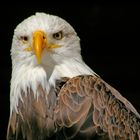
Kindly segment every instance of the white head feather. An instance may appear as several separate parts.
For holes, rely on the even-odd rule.
[[[48,94],[49,92],[50,86],[55,86],[55,80],[64,77],[72,77],[83,74],[95,74],[83,61],[81,57],[80,50],[80,40],[72,26],[64,20],[56,16],[51,15],[43,13],[36,13],[36,14],[26,19],[17,26],[14,32],[13,40],[12,45],[11,51],[12,61],[12,72],[10,100],[11,104],[11,112],[15,109],[18,113],[17,109],[19,98],[22,102],[21,91],[28,95],[27,89],[30,88],[33,90],[35,97],[37,94],[37,88],[39,83]],[[41,60],[40,66],[37,62],[34,52],[30,51],[24,51],[24,49],[32,44],[32,40],[33,32],[37,30],[43,30],[47,35],[48,42],[51,43],[57,44],[62,47],[53,49],[51,53],[44,50]],[[63,31],[64,37],[60,40],[55,40],[51,35],[59,31]],[[24,44],[19,38],[24,36],[28,36],[28,41]]]

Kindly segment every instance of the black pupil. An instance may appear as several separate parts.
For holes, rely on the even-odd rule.
[[[28,41],[28,37],[26,36],[21,36],[20,38],[25,41]]]
[[[29,37],[25,36],[22,38],[26,41],[29,39],[27,38]]]
[[[55,36],[57,38],[61,37],[60,34],[61,33],[56,33]]]

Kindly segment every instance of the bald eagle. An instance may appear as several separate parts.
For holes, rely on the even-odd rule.
[[[11,48],[12,68],[12,72],[10,96],[10,114],[7,132],[7,140],[35,140],[58,139],[63,140],[80,139],[89,140],[93,139],[112,140],[136,140],[140,139],[140,115],[128,100],[125,98],[116,90],[108,84],[90,68],[83,62],[81,55],[80,40],[77,34],[71,25],[63,19],[57,16],[41,13],[37,13],[29,17],[20,23],[15,29]]]

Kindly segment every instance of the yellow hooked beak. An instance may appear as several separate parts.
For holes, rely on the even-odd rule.
[[[41,58],[42,52],[44,49],[45,47],[47,51],[49,51],[53,49],[54,48],[59,48],[60,46],[56,44],[50,43],[52,44],[49,44],[46,36],[45,32],[41,31],[42,30],[38,30],[34,32],[33,35],[33,40],[32,45],[24,49],[26,51],[34,51],[35,54],[39,65],[41,62]]]
[[[33,49],[35,53],[38,63],[40,64],[41,60],[41,56],[43,49],[47,47],[47,41],[46,34],[42,31],[35,31],[33,34]]]

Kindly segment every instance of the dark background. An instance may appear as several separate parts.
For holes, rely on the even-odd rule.
[[[15,3],[11,3],[10,5],[5,4],[1,4],[0,9],[0,136],[0,140],[4,140],[6,132],[9,114],[9,92],[10,88],[11,68],[10,50],[13,33],[14,28],[24,19],[33,14],[37,11],[44,12],[57,15],[63,18],[69,22],[75,29],[81,39],[82,55],[85,62],[98,74],[107,82],[114,87],[134,105],[140,113],[140,87],[139,82],[140,74],[139,76],[140,66],[140,55],[139,51],[140,43],[140,6],[137,2],[133,1],[118,2],[114,1],[113,2],[101,1],[99,0],[97,4],[89,1],[70,1],[36,1],[32,2],[26,1],[19,1]]]

